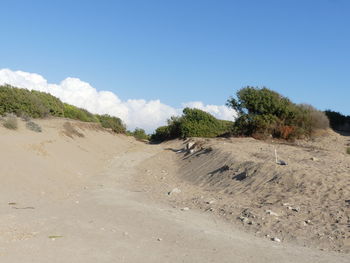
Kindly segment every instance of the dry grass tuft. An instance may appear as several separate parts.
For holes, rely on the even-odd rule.
[[[346,153],[349,154],[350,154],[350,147],[347,147],[346,149]]]
[[[28,121],[26,124],[26,127],[30,130],[34,131],[35,132],[42,132],[42,128],[36,123],[32,121]]]
[[[15,115],[11,114],[10,114],[6,116],[3,123],[3,126],[7,128],[8,129],[17,130],[18,128],[18,124],[17,117]]]
[[[84,134],[80,132],[69,122],[65,122],[63,125],[64,130],[63,133],[67,136],[71,138],[73,138],[75,136],[80,137],[84,137]]]

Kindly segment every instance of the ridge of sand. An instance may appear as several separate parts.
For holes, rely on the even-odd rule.
[[[173,188],[180,188],[183,192],[171,196],[168,201],[176,206],[194,208],[217,215],[260,237],[268,239],[278,237],[281,241],[320,249],[350,253],[350,156],[345,153],[345,147],[349,142],[349,137],[345,137],[329,131],[328,135],[309,142],[301,141],[294,144],[288,144],[280,142],[264,142],[249,138],[213,139],[193,139],[185,141],[172,141],[164,145],[165,153],[159,154],[159,160],[155,158],[144,163],[143,170],[150,166],[158,166],[159,174],[164,170],[166,174],[155,180],[151,177],[139,177],[140,184],[149,185],[152,193],[161,195]],[[199,145],[193,153],[181,152],[189,141],[195,142]],[[276,164],[274,152],[276,147],[280,159],[284,160],[288,165],[284,166]],[[173,169],[174,165],[164,159],[170,160],[177,165],[179,169]]]
[[[291,245],[286,242],[278,243],[258,238],[246,233],[208,213],[194,210],[183,211],[176,205],[169,206],[167,193],[157,198],[155,191],[158,184],[152,181],[167,181],[166,177],[175,176],[177,156],[174,152],[164,149],[164,145],[148,145],[122,135],[114,135],[93,125],[64,119],[35,120],[43,129],[43,133],[37,133],[27,130],[21,121],[19,130],[13,131],[0,127],[1,162],[0,169],[0,200],[0,262],[71,262],[75,263],[116,262],[294,262],[349,262],[349,255],[322,251]],[[172,186],[170,181],[164,188],[159,190],[167,190]],[[168,171],[161,169],[168,166]],[[184,181],[184,185],[191,185]]]

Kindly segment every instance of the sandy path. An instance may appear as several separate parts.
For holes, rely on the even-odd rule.
[[[349,256],[328,253],[274,243],[264,240],[255,238],[209,216],[193,211],[183,211],[148,201],[143,192],[128,190],[135,174],[137,165],[161,151],[160,146],[135,145],[111,159],[107,168],[88,180],[81,189],[70,193],[69,198],[53,201],[35,203],[35,209],[10,209],[7,204],[0,207],[3,212],[1,219],[0,248],[0,262],[22,262],[95,262],[257,262],[349,262]],[[16,192],[12,196],[16,200]]]

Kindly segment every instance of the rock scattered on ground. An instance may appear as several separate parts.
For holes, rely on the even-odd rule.
[[[172,190],[168,192],[168,195],[177,194],[177,193],[181,193],[181,189],[177,188],[173,188]]]

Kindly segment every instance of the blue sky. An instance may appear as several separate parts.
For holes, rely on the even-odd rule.
[[[187,101],[200,101],[206,104],[221,105],[240,88],[247,85],[266,86],[283,94],[298,103],[307,102],[322,110],[330,108],[350,115],[348,103],[350,92],[350,1],[342,0],[262,0],[222,1],[189,0],[97,1],[38,1],[0,0],[0,67],[40,74],[51,83],[58,83],[68,77],[75,77],[87,82],[98,90],[107,90],[116,93],[121,100],[133,99],[158,100],[174,108]]]

